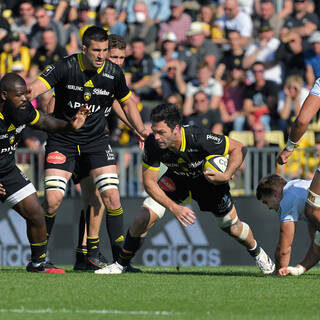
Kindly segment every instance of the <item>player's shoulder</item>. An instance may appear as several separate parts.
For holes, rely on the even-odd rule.
[[[116,64],[110,61],[111,60],[106,60],[103,68],[101,74],[104,77],[112,79],[112,80],[120,74],[122,73],[122,69]]]

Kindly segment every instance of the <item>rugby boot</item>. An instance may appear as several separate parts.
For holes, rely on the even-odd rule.
[[[62,274],[66,273],[65,270],[55,267],[52,263],[48,262],[37,263],[29,262],[27,266],[26,265],[26,269],[28,272],[43,273],[58,273]]]
[[[255,258],[257,267],[265,274],[271,274],[273,273],[275,269],[275,265],[271,259],[262,248],[260,248],[260,252]]]

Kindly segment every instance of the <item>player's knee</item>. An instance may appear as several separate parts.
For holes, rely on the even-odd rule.
[[[62,201],[63,197],[62,193],[53,191],[47,191],[46,194],[45,201],[43,206],[45,210],[46,214],[53,215],[56,213]]]
[[[241,242],[246,240],[249,234],[250,230],[250,229],[249,225],[244,222],[242,222],[239,220],[238,219],[236,223],[229,226],[229,227],[222,229],[226,232],[231,236],[235,238],[239,241]]]
[[[144,200],[143,205],[144,208],[149,209],[157,215],[160,220],[163,216],[165,212],[165,207],[164,207],[153,199],[152,197],[148,197]]]
[[[47,176],[45,177],[44,186],[46,193],[48,193],[52,191],[55,193],[61,194],[61,198],[63,198],[64,195],[66,190],[68,180],[63,177],[57,176]]]

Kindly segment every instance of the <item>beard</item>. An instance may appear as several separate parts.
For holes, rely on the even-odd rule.
[[[27,108],[26,108],[22,110],[13,105],[11,102],[7,101],[4,105],[4,114],[6,118],[8,118],[9,121],[16,126],[16,127],[26,123],[26,119],[28,119],[28,113]]]

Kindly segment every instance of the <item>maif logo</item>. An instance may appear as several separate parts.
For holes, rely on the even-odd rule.
[[[26,233],[26,224],[24,219],[16,212],[12,209],[10,209],[7,214],[7,218],[3,218],[0,222],[0,265],[5,266],[17,266],[26,265],[30,259],[31,252],[28,239]]]
[[[147,266],[216,266],[221,265],[220,250],[213,248],[209,248],[209,244],[205,234],[197,220],[196,220],[194,225],[184,228],[175,218],[164,225],[164,230],[152,238],[151,237],[152,248],[148,248],[144,250],[142,256],[143,264]]]

